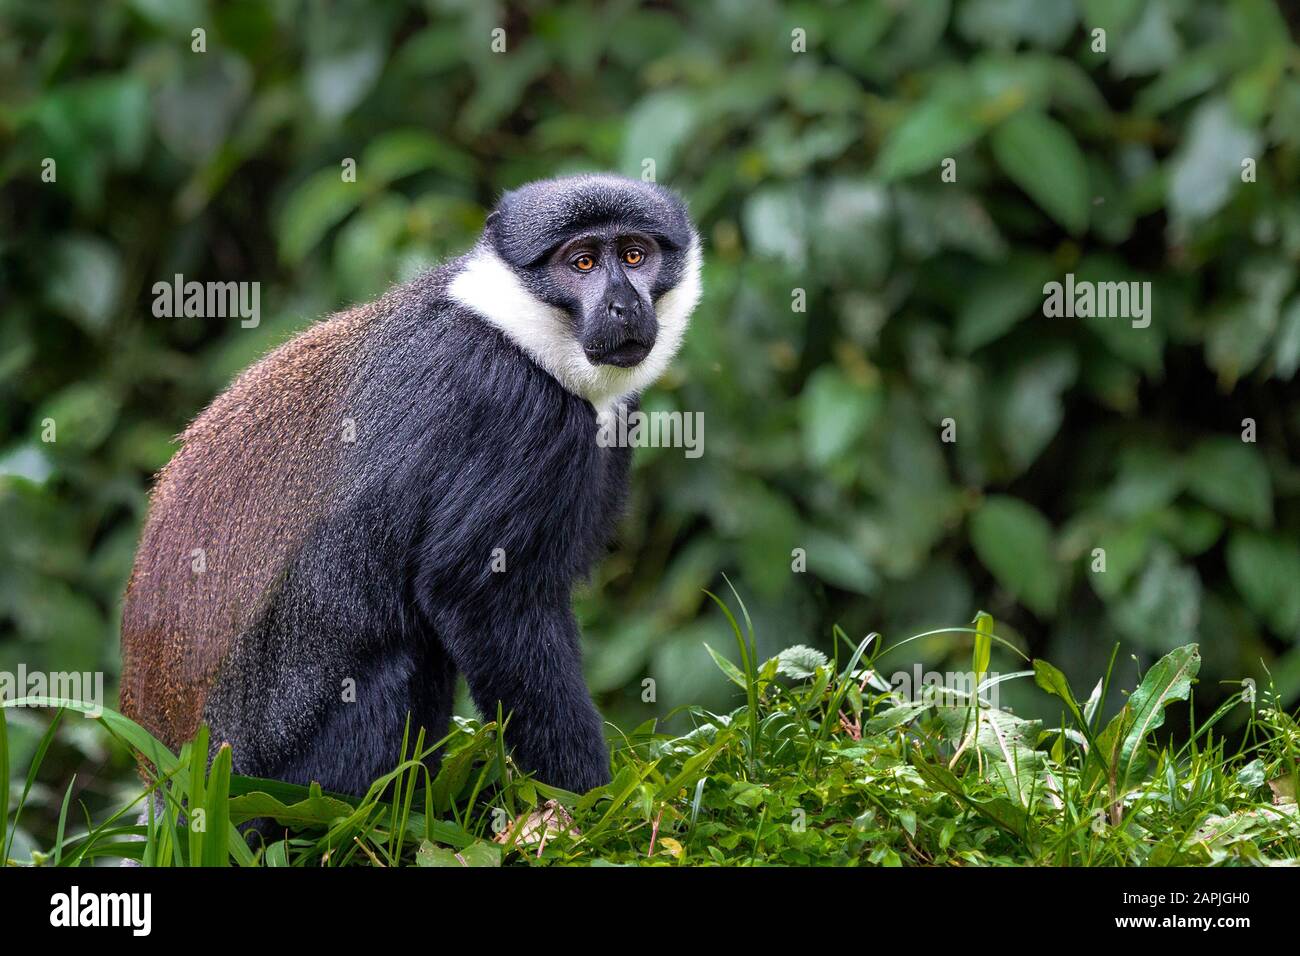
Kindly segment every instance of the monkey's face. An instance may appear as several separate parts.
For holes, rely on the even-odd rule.
[[[498,326],[568,390],[590,400],[599,413],[614,399],[640,391],[660,376],[681,344],[687,321],[700,295],[700,243],[680,198],[658,185],[605,174],[589,174],[530,183],[504,194],[486,221],[483,240],[448,287],[452,297]]]
[[[651,297],[664,260],[659,243],[649,235],[610,227],[586,232],[558,246],[550,256],[540,278],[546,299],[567,310],[573,323],[575,334],[590,364],[630,368],[637,365],[652,351],[659,330]]]

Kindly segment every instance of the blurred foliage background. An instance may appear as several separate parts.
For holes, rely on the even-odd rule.
[[[628,725],[688,703],[735,703],[701,643],[730,648],[704,593],[727,573],[750,605],[762,651],[805,642],[829,649],[832,624],[894,640],[992,611],[1002,634],[1063,667],[1085,694],[1121,641],[1120,684],[1162,651],[1192,640],[1202,644],[1201,706],[1223,693],[1219,681],[1271,677],[1289,701],[1300,695],[1300,285],[1300,57],[1296,13],[1267,0],[878,0],[792,4],[752,0],[689,3],[271,2],[0,0],[0,669],[117,670],[119,606],[153,475],[173,451],[172,437],[248,363],[307,324],[466,249],[499,191],[537,177],[601,168],[639,176],[652,158],[657,179],[687,197],[706,241],[706,295],[676,368],[646,399],[648,407],[704,412],[704,457],[669,449],[639,451],[632,510],[619,545],[580,599],[591,685],[607,717]],[[1043,317],[1043,284],[1071,272],[1081,279],[1152,282],[1152,324]],[[179,272],[188,280],[260,281],[262,321],[153,317],[151,286]],[[969,642],[945,636],[910,645],[893,663],[963,668]],[[69,759],[123,768],[91,733]],[[1031,711],[1041,696],[1012,682],[1001,700]],[[656,679],[657,702],[642,702],[643,678]],[[956,159],[956,183],[940,180],[943,159]],[[954,419],[957,442],[939,440],[943,419]],[[1089,570],[1096,547],[1106,549],[1105,573]],[[807,572],[792,572],[793,549],[805,549]],[[40,440],[44,419],[56,421],[57,442]],[[1256,421],[1257,442],[1241,441],[1245,418]],[[506,52],[491,51],[495,28],[505,28]],[[346,158],[356,160],[356,183],[339,176]]]

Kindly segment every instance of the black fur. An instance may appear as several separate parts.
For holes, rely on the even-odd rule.
[[[357,794],[395,765],[408,715],[436,741],[447,729],[458,672],[486,718],[510,714],[508,740],[520,765],[546,782],[579,793],[608,781],[609,768],[601,721],[582,680],[579,632],[570,607],[572,587],[602,554],[623,508],[631,450],[599,447],[593,404],[567,390],[493,323],[447,294],[472,253],[389,293],[376,303],[330,319],[246,372],[186,433],[186,445],[161,478],[125,604],[123,707],[173,745],[189,736],[200,716],[212,726],[212,740],[232,743],[236,771]],[[544,284],[535,264],[582,230],[598,230],[616,251],[628,230],[655,239],[653,269],[612,276],[600,293],[614,298],[641,282],[647,305],[681,280],[693,233],[680,200],[656,186],[604,176],[534,183],[506,195],[489,219],[484,238],[523,280]],[[215,572],[196,578],[188,567],[190,548],[214,542]],[[355,422],[355,443],[330,438],[338,411]],[[230,564],[263,555],[256,577]],[[505,571],[493,571],[494,556],[504,553]],[[348,681],[355,682],[355,702],[344,699]]]
[[[616,222],[629,231],[646,233],[670,250],[684,255],[694,234],[683,203],[671,192],[658,185],[607,175],[587,175],[529,183],[504,195],[488,221],[488,232],[496,250],[505,261],[516,267],[534,265],[558,245],[586,227]],[[672,287],[671,280],[660,291]]]
[[[509,739],[521,764],[553,785],[581,792],[608,781],[608,760],[600,720],[582,679],[578,630],[570,609],[571,587],[589,571],[612,532],[624,500],[630,452],[597,446],[595,414],[590,404],[566,391],[493,327],[445,298],[445,285],[457,262],[386,298],[386,310],[370,333],[350,400],[357,421],[358,441],[347,448],[327,517],[300,550],[264,615],[239,644],[227,670],[235,679],[217,682],[205,710],[218,738],[232,741],[240,771],[357,794],[396,761],[408,709],[436,740],[448,725],[455,672],[463,674],[484,716],[495,716],[498,700],[511,716]],[[356,681],[356,703],[341,701],[343,681]],[[496,548],[504,549],[506,571],[491,570]]]

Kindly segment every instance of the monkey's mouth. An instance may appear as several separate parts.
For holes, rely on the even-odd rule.
[[[643,361],[652,349],[654,343],[646,343],[636,339],[627,339],[604,348],[593,348],[589,347],[584,349],[588,361],[595,365],[610,365],[622,368],[631,368]]]

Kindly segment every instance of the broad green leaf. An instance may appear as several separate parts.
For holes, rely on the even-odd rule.
[[[45,271],[45,300],[54,309],[74,320],[85,331],[94,336],[103,335],[108,329],[121,293],[123,265],[121,254],[117,248],[98,236],[65,233],[54,242],[49,253],[50,258]]]
[[[806,263],[809,241],[809,222],[810,214],[805,197],[792,187],[763,187],[747,196],[742,212],[742,223],[746,239],[755,254],[781,261],[791,267],[801,267]]]
[[[1001,124],[991,135],[991,146],[995,159],[1006,174],[1054,219],[1072,233],[1082,233],[1087,225],[1090,203],[1088,170],[1083,154],[1067,129],[1043,113],[1023,110]]]
[[[978,557],[1004,587],[1038,615],[1050,617],[1054,612],[1061,583],[1061,570],[1054,556],[1051,525],[1036,509],[1019,499],[1007,496],[988,496],[971,518],[971,540]]]
[[[1026,833],[1030,818],[1023,808],[1004,798],[974,799],[967,794],[960,780],[950,771],[939,765],[926,762],[915,749],[908,752],[912,765],[920,776],[931,788],[948,793],[963,805],[975,810],[1018,837],[1023,837]]]
[[[879,392],[869,392],[855,384],[836,367],[828,366],[818,370],[806,384],[799,400],[801,427],[806,457],[812,466],[822,467],[851,452],[852,447],[860,440],[880,405]]]
[[[501,848],[480,839],[458,850],[439,847],[424,839],[417,850],[416,859],[417,866],[426,867],[495,867],[501,864]]]
[[[1034,48],[1056,49],[1068,39],[1079,16],[1073,0],[969,0],[959,6],[956,21],[961,35],[977,48],[1012,49],[1022,42]]]
[[[1235,190],[1242,187],[1241,164],[1243,157],[1259,157],[1261,143],[1257,132],[1243,125],[1224,98],[1203,100],[1193,114],[1187,131],[1183,134],[1180,146],[1170,161],[1167,198],[1169,209],[1175,221],[1195,222],[1207,218],[1220,210],[1228,201]]]
[[[1278,333],[1274,342],[1272,356],[1274,368],[1273,374],[1277,379],[1289,381],[1300,367],[1300,295],[1291,300],[1280,316]]]
[[[843,537],[839,534],[835,534],[816,528],[804,527],[803,538],[806,542],[808,569],[820,579],[842,589],[866,595],[874,593],[879,583],[879,575],[862,549]]]
[[[1257,446],[1229,437],[1217,437],[1203,440],[1195,446],[1186,459],[1186,476],[1190,492],[1204,503],[1226,515],[1263,527],[1272,522],[1272,485],[1262,452]]]
[[[675,170],[678,153],[687,142],[697,121],[700,98],[677,91],[655,92],[641,100],[628,115],[619,169],[627,176],[639,178],[645,173],[644,161],[653,160],[656,179],[667,182]]]
[[[1234,585],[1250,607],[1278,636],[1294,642],[1300,638],[1300,546],[1279,536],[1244,530],[1234,533],[1229,540],[1226,553],[1228,567]]]
[[[827,665],[828,660],[825,654],[818,650],[804,645],[794,645],[780,652],[777,658],[777,671],[782,675],[800,680],[808,679],[814,676],[817,668]]]
[[[347,802],[323,795],[318,785],[313,785],[309,796],[292,803],[287,803],[265,792],[256,791],[229,798],[230,817],[237,824],[261,817],[271,818],[280,823],[302,826],[327,826],[342,817],[350,816],[356,808]]]
[[[331,228],[343,220],[353,211],[367,194],[358,169],[358,182],[343,182],[341,167],[327,167],[318,171],[301,183],[288,198],[278,219],[278,238],[281,257],[289,264],[296,264],[310,252]]]
[[[986,126],[969,102],[961,102],[949,97],[935,97],[911,108],[886,139],[877,159],[877,174],[889,181],[924,171],[931,171],[937,182],[940,161],[954,156],[978,138]]]
[[[1043,286],[1054,277],[1057,268],[1049,259],[1036,255],[1013,255],[1009,261],[1000,262],[981,273],[962,296],[962,304],[956,318],[955,341],[961,351],[969,353],[997,340],[1023,320],[1042,319]]]
[[[879,734],[907,724],[932,706],[928,703],[914,702],[898,705],[879,712],[868,720],[864,729],[871,734]]]
[[[311,36],[318,41],[312,43],[302,75],[302,82],[311,103],[320,117],[328,121],[339,120],[359,104],[370,91],[382,72],[386,56],[387,38],[379,28],[384,18],[376,17],[358,23],[340,19],[327,28]]]
[[[52,448],[57,454],[69,449],[89,451],[99,447],[108,438],[117,422],[121,403],[112,387],[93,379],[72,384],[53,395],[38,411],[41,421],[49,417],[54,423],[56,438]]]
[[[1017,472],[1027,469],[1040,455],[1057,433],[1064,418],[1063,394],[1074,384],[1078,373],[1078,362],[1072,351],[1056,350],[1026,361],[1007,379],[998,407],[1001,443]]]
[[[1086,720],[1063,672],[1045,660],[1035,658],[1033,665],[1035,683],[1042,689],[1064,701],[1072,716],[1080,726],[1086,726]]]
[[[465,865],[472,867],[496,867],[501,865],[501,848],[480,839],[459,851],[460,858],[465,861]]]
[[[1136,783],[1148,760],[1147,737],[1164,723],[1164,709],[1170,702],[1187,699],[1193,679],[1199,670],[1201,660],[1197,645],[1191,644],[1175,649],[1163,657],[1147,672],[1121,712],[1117,714],[1098,737],[1097,744],[1091,753],[1104,765],[1104,771],[1114,783],[1114,792],[1117,799]]]
[[[1157,541],[1122,595],[1111,603],[1111,616],[1115,625],[1123,634],[1143,647],[1162,653],[1192,641],[1197,637],[1204,589],[1196,568],[1181,559],[1174,549],[1162,541]]]
[[[358,165],[358,183],[371,192],[408,175],[430,169],[436,169],[455,178],[468,181],[473,178],[474,166],[469,158],[437,137],[424,130],[408,129],[389,132],[373,141],[366,149]]]
[[[949,740],[958,744],[974,731],[975,745],[984,757],[981,762],[987,774],[1000,784],[1018,806],[1029,808],[1033,794],[1043,789],[1037,778],[1043,766],[1044,755],[1033,748],[1043,725],[1037,720],[1025,720],[994,708],[980,708],[978,714],[971,708],[963,706],[940,706],[936,714]]]

